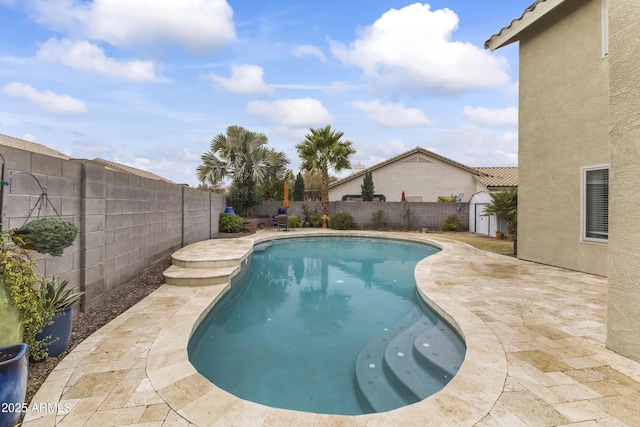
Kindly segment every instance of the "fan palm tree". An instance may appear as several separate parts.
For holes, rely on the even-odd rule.
[[[515,234],[515,232],[517,221],[517,189],[514,189],[497,192],[491,194],[492,201],[485,209],[484,215],[496,215],[504,218],[507,226],[507,230],[508,234]]]
[[[222,134],[217,135],[211,142],[210,150],[201,156],[202,164],[197,167],[197,177],[202,183],[212,186],[219,186],[226,179],[230,179],[232,183],[230,197],[233,206],[243,216],[250,207],[260,202],[257,186],[270,180],[283,178],[287,170],[286,166],[289,162],[285,154],[266,147],[268,140],[264,134],[252,132],[240,126],[229,126],[226,131],[226,135]]]
[[[301,169],[308,171],[320,170],[322,179],[321,198],[323,215],[329,215],[329,210],[328,190],[329,182],[329,169],[330,167],[337,171],[352,168],[348,157],[356,152],[352,146],[352,142],[348,140],[340,140],[345,133],[338,131],[333,131],[329,125],[323,128],[310,129],[310,133],[306,135],[304,141],[295,146],[302,161]]]
[[[258,185],[271,179],[280,178],[286,173],[286,166],[289,162],[285,154],[266,147],[268,140],[264,134],[252,132],[240,126],[229,126],[226,131],[226,135],[222,134],[217,135],[211,142],[210,150],[201,156],[202,164],[197,167],[197,177],[202,183],[214,186],[219,184],[226,178],[230,178],[234,184],[245,184],[249,182]]]

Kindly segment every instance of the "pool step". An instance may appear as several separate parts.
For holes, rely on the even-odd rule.
[[[187,268],[173,265],[163,272],[165,279],[165,283],[170,285],[185,286],[204,286],[217,285],[230,282],[231,277],[237,273],[239,266],[214,268]]]
[[[426,331],[417,336],[414,341],[414,347],[417,357],[431,365],[436,366],[444,372],[446,382],[455,376],[464,360],[465,350],[464,346],[453,331],[441,323],[436,327]]]
[[[365,346],[360,352],[356,361],[356,382],[366,400],[376,412],[388,411],[420,400],[405,387],[396,381],[393,375],[389,375],[385,366],[384,358],[385,350],[393,338],[417,322],[422,316],[421,310],[417,306],[399,322]]]
[[[435,315],[426,314],[417,306],[398,323],[365,346],[359,354],[356,361],[356,382],[362,394],[373,409],[377,412],[387,411],[419,401],[437,392],[452,379],[464,359],[464,345],[450,328]]]
[[[176,266],[188,268],[210,268],[231,267],[236,266],[243,262],[251,252],[253,247],[253,239],[240,238],[238,239],[224,239],[225,245],[220,245],[221,239],[208,240],[195,243],[181,249],[172,254],[172,264]]]
[[[384,359],[390,371],[397,379],[417,396],[421,400],[431,395],[441,389],[448,381],[444,379],[441,370],[437,369],[432,369],[432,366],[422,363],[423,357],[417,358],[414,352],[415,338],[435,328],[437,329],[435,324],[425,316],[422,316],[416,323],[394,338],[385,349]]]

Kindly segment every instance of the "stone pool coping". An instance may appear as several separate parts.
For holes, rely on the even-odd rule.
[[[460,332],[467,344],[467,355],[457,375],[443,390],[420,402],[388,412],[354,416],[316,414],[273,408],[240,399],[220,389],[201,376],[188,361],[187,342],[200,320],[229,288],[229,284],[201,287],[190,287],[165,285],[81,343],[57,367],[34,398],[34,402],[59,402],[59,413],[27,412],[24,425],[164,425],[323,426],[490,425],[569,424],[593,420],[619,423],[640,415],[633,402],[640,394],[640,364],[604,349],[606,279],[526,262],[474,249],[467,245],[421,233],[306,230],[286,232],[265,231],[244,239],[250,239],[255,243],[276,238],[337,234],[418,241],[438,245],[443,251],[422,260],[414,271],[421,296]],[[565,316],[556,305],[563,299],[564,310],[572,316]]]

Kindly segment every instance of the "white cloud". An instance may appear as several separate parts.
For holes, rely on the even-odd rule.
[[[252,95],[269,95],[274,93],[274,90],[265,83],[263,79],[263,69],[259,66],[242,64],[244,65],[232,65],[231,77],[227,78],[211,73],[206,77],[216,83],[226,90],[230,92]]]
[[[464,114],[475,123],[498,127],[518,127],[518,109],[515,107],[510,107],[499,109],[493,109],[481,107],[464,107]]]
[[[303,127],[319,125],[326,125],[332,123],[335,118],[329,112],[318,99],[306,98],[300,98],[296,99],[280,99],[272,102],[262,101],[251,101],[246,108],[247,112],[252,115],[272,120],[277,123],[286,126],[299,127]]]
[[[28,134],[25,134],[20,138],[27,141],[34,142],[36,141],[36,137],[34,135],[30,134],[26,133]]]
[[[318,58],[321,62],[326,63],[326,57],[322,51],[317,47],[310,45],[298,45],[293,51],[293,55],[296,57],[310,56]]]
[[[368,101],[370,102],[357,101],[350,103],[351,106],[363,112],[375,123],[382,126],[398,128],[424,126],[430,125],[432,123],[421,110],[414,108],[408,108],[399,103],[387,104],[381,104],[379,100]]]
[[[15,82],[4,86],[2,92],[10,96],[24,98],[33,104],[55,113],[65,113],[76,114],[89,112],[84,101],[76,99],[68,95],[64,94],[60,95],[47,90],[43,92],[38,91],[29,85],[21,83]]]
[[[225,0],[95,0],[88,1],[76,0],[33,0],[34,19],[42,25],[70,34],[77,38],[101,40],[117,47],[154,45],[165,42],[173,43],[195,51],[210,51],[219,49],[236,38],[233,20],[233,10]]]
[[[194,153],[189,150],[185,148],[183,148],[183,160],[190,161],[200,161],[201,159],[201,155]]]
[[[482,128],[472,124],[464,124],[457,128],[443,132],[435,136],[432,142],[437,148],[439,153],[466,165],[471,166],[517,166],[518,150],[518,133],[509,131],[499,132],[494,130]]]
[[[509,84],[508,64],[505,58],[487,52],[475,45],[452,40],[452,35],[458,26],[458,17],[453,11],[446,9],[432,11],[429,4],[416,3],[398,10],[392,9],[385,13],[370,26],[360,31],[357,39],[346,45],[334,41],[330,41],[332,54],[345,64],[360,67],[365,75],[386,89],[415,91],[420,90],[438,93],[452,93],[481,88],[500,88]]]
[[[37,53],[37,59],[60,63],[66,66],[86,72],[111,76],[128,80],[144,82],[157,80],[154,64],[149,61],[120,61],[106,57],[103,49],[98,46],[87,41],[73,41],[66,39],[59,40],[53,37],[43,44]]]

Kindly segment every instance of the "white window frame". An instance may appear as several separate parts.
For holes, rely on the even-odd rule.
[[[608,233],[606,238],[601,238],[587,237],[587,217],[587,174],[588,172],[606,169],[609,170],[609,164],[604,163],[602,164],[595,164],[581,167],[580,182],[580,241],[583,243],[589,243],[606,245],[608,242]]]

